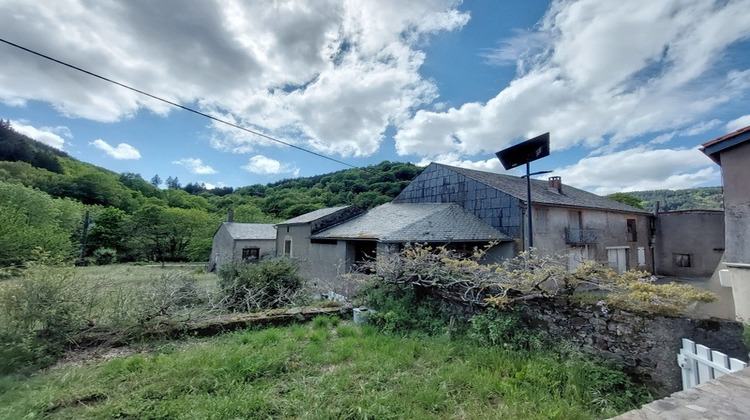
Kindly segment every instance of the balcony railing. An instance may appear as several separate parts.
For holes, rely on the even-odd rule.
[[[587,229],[565,228],[566,242],[568,244],[577,245],[590,244],[594,244],[598,243],[598,235],[596,230],[592,229]]]

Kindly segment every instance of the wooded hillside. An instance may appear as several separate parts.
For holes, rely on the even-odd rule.
[[[47,256],[72,260],[78,256],[85,210],[90,211],[92,224],[85,255],[89,260],[102,262],[123,261],[148,261],[207,260],[210,251],[212,235],[229,210],[233,210],[235,222],[271,223],[291,218],[320,208],[344,205],[356,205],[366,209],[391,201],[422,169],[414,165],[384,161],[377,165],[311,177],[285,180],[265,185],[257,184],[234,189],[230,187],[207,190],[204,185],[188,184],[183,187],[177,178],[167,176],[165,189],[159,188],[161,177],[155,174],[148,182],[140,174],[130,173],[119,174],[75,159],[64,153],[14,131],[8,122],[0,120],[0,198],[5,197],[0,204],[0,254],[5,256],[0,262],[0,267],[19,264],[40,257],[39,250]],[[18,241],[21,236],[29,240]]]
[[[723,210],[723,187],[704,187],[700,188],[675,190],[658,190],[630,192],[626,193],[641,200],[643,208],[649,211],[653,211],[656,202],[659,202],[659,211],[662,212],[682,210]]]

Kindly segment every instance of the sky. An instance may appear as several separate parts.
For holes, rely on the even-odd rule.
[[[434,162],[506,174],[495,152],[549,131],[552,154],[531,164],[532,171],[553,171],[564,183],[599,194],[654,189],[675,189],[721,185],[721,169],[699,151],[700,144],[750,124],[750,0],[507,1],[481,0],[297,0],[255,1],[229,0],[62,0],[48,1],[0,0],[0,38],[123,84],[278,140],[243,131],[91,76],[0,42],[0,119],[9,120],[15,130],[64,151],[77,159],[115,171],[140,173],[145,179],[175,177],[182,183],[237,187],[335,171],[389,160],[424,165]]]

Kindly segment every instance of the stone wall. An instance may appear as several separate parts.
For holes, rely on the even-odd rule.
[[[733,357],[744,361],[748,361],[748,350],[742,340],[742,323],[715,319],[696,319],[637,314],[619,310],[610,310],[594,305],[570,305],[565,299],[532,301],[523,311],[524,317],[530,325],[547,329],[553,336],[571,341],[586,351],[591,351],[623,365],[624,369],[665,394],[682,390],[681,372],[676,359],[683,338],[687,338]]]

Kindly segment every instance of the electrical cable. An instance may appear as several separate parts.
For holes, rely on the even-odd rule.
[[[358,167],[325,155],[313,151],[275,138],[270,136],[230,122],[180,104],[116,81],[76,66],[62,61],[30,49],[1,38],[0,42],[4,43],[43,58],[113,84],[184,110],[241,130],[293,148],[328,160],[348,167],[357,169]]]

